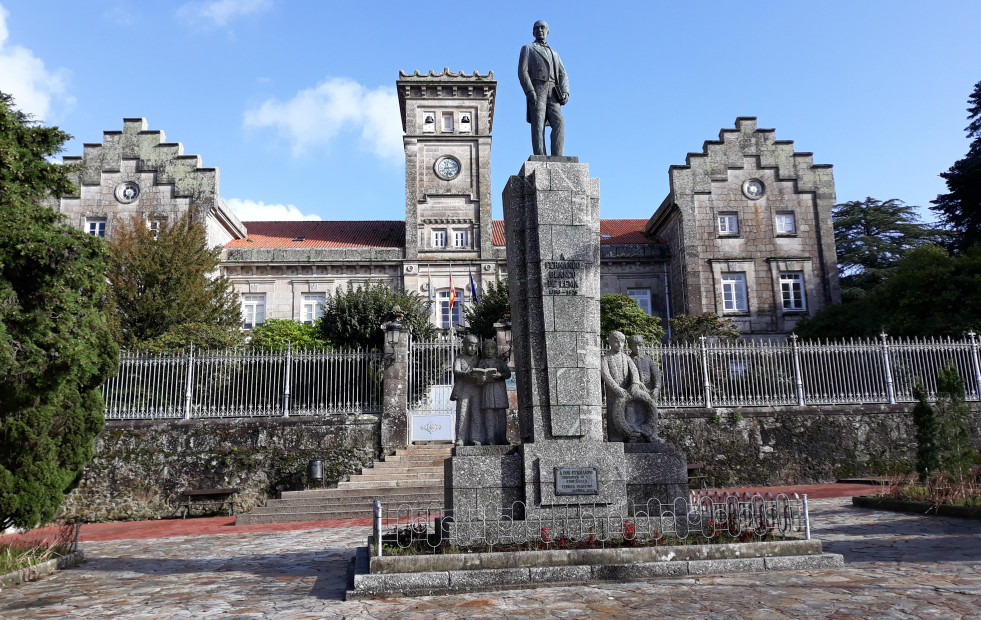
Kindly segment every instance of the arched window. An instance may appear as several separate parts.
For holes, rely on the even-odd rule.
[[[450,290],[446,289],[438,291],[438,308],[439,312],[438,317],[440,327],[445,328],[463,326],[464,322],[463,297],[464,291],[460,288],[455,288],[455,298],[452,309],[450,306]]]

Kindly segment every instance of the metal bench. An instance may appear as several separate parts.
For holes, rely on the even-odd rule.
[[[234,516],[235,496],[240,490],[239,488],[218,488],[216,489],[185,489],[180,493],[178,507],[179,510],[183,509],[182,518],[186,518],[194,506],[222,506],[228,503],[228,512],[229,516]]]

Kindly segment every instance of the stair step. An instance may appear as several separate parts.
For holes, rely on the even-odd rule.
[[[331,489],[283,492],[282,500],[293,499],[328,497],[341,497],[345,496],[356,497],[382,497],[395,494],[424,493],[443,493],[443,485],[428,484],[411,487],[354,488],[340,489]]]
[[[352,503],[370,503],[377,498],[385,503],[396,501],[402,503],[427,502],[435,500],[442,501],[443,497],[443,489],[415,493],[416,489],[409,489],[405,491],[399,489],[397,493],[372,493],[361,495],[344,494],[331,496],[269,500],[265,503],[267,508],[306,506],[333,506]]]

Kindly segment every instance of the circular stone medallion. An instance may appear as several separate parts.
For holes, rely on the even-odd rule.
[[[755,200],[762,198],[765,193],[765,185],[758,179],[752,178],[754,179],[749,179],[743,182],[742,186],[742,190],[745,196],[750,199]]]
[[[116,198],[120,203],[127,204],[135,202],[139,198],[140,192],[140,188],[138,184],[132,181],[129,181],[118,184],[114,192]]]

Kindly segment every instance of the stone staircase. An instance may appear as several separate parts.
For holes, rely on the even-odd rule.
[[[373,499],[379,499],[384,506],[407,503],[443,502],[443,461],[451,456],[452,444],[410,445],[363,470],[346,481],[339,482],[337,488],[284,492],[281,499],[268,500],[266,506],[258,507],[247,513],[237,515],[236,524],[253,524],[362,518],[372,518]]]

